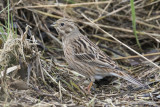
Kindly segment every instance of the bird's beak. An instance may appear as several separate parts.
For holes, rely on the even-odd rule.
[[[58,26],[56,22],[55,22],[49,26],[56,27]]]

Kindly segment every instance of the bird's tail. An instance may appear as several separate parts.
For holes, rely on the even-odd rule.
[[[140,87],[144,87],[147,86],[143,84],[132,77],[123,71],[115,71],[117,72],[112,74],[112,75],[122,78]]]
[[[141,87],[145,87],[146,86],[132,77],[125,73],[124,79],[127,80],[132,83],[136,85]]]

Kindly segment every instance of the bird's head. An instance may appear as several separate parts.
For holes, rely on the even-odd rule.
[[[66,38],[68,36],[72,36],[70,35],[78,30],[78,28],[77,27],[72,20],[65,18],[61,18],[63,19],[60,19],[53,23],[51,26],[55,27],[55,28],[60,36],[62,36],[62,38]]]

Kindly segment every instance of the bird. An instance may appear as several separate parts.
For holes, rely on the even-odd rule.
[[[69,66],[77,72],[85,76],[85,77],[90,79],[91,81],[87,88],[90,93],[90,90],[94,81],[97,80],[99,81],[100,80],[107,76],[114,76],[125,79],[126,80],[140,87],[145,87],[143,86],[145,85],[138,81],[128,74],[127,74],[125,70],[121,70],[118,66],[115,61],[114,61],[105,53],[94,43],[86,36],[82,34],[79,30],[79,29],[75,24],[73,20],[66,18],[61,18],[52,24],[51,26],[53,26],[61,37],[62,39],[62,45],[64,53],[65,59]]]

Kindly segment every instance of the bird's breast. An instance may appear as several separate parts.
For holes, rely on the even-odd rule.
[[[68,41],[64,41],[62,45],[63,45],[63,49],[65,58],[68,63],[71,63],[73,60],[73,50],[71,45]]]

